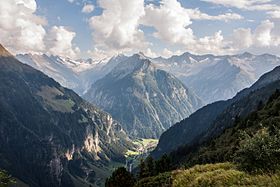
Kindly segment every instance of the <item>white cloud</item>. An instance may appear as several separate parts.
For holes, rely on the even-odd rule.
[[[123,51],[130,50],[135,48],[140,49],[144,48],[146,44],[143,31],[139,29],[139,21],[141,17],[145,15],[144,6],[144,0],[113,0],[115,1],[107,0],[99,0],[99,6],[103,9],[103,13],[99,16],[92,17],[89,21],[90,26],[93,30],[93,36],[94,42],[96,47],[104,50],[108,50]]]
[[[154,50],[153,52],[151,48],[147,48],[143,53],[145,54],[145,56],[152,58],[158,57],[159,55],[154,52]]]
[[[206,36],[201,38],[197,38],[197,40],[191,45],[186,46],[186,49],[197,54],[203,54],[210,53],[218,55],[230,54],[235,50],[230,47],[228,42],[223,36],[221,31],[217,31],[213,36]]]
[[[37,7],[35,0],[11,0],[7,1],[0,1],[0,42],[10,49],[13,52],[24,52],[43,51],[45,48],[43,40],[46,33],[44,27],[43,27],[46,22],[44,19],[36,15],[35,16],[35,12]]]
[[[82,9],[82,12],[85,13],[89,13],[93,12],[95,7],[93,6],[95,5],[89,4],[85,4]]]
[[[192,24],[188,12],[181,5],[177,0],[162,0],[160,6],[156,6],[152,4],[146,6],[145,9],[146,14],[142,20],[142,24],[153,27],[157,30],[154,36],[161,39],[171,43],[178,43],[187,44],[192,42],[194,37],[192,29],[186,28]]]
[[[272,10],[274,11],[269,11],[268,13],[272,19],[273,18],[280,19],[280,10]]]
[[[233,0],[235,1],[229,0],[201,0],[203,1],[215,4],[222,5],[228,7],[233,7],[246,10],[253,11],[266,11],[266,15],[267,14],[272,18],[280,18],[280,6],[276,4],[274,4],[272,0]]]
[[[272,39],[273,36],[271,34],[272,30],[274,27],[274,23],[273,23],[268,20],[264,21],[256,28],[254,35],[256,45],[259,46],[264,47],[272,45],[273,42]]]
[[[261,53],[268,52],[271,50],[277,51],[277,49],[280,50],[280,33],[275,30],[277,30],[274,23],[268,20],[266,20],[259,23],[261,24],[256,27],[256,29],[252,31],[251,29],[240,28],[235,30],[233,34],[233,36],[231,40],[232,46],[234,46],[236,51],[244,50],[248,50],[248,49],[253,52]]]
[[[65,27],[61,26],[53,26],[48,34],[46,44],[47,42],[48,52],[52,54],[57,55],[74,58],[76,58],[80,52],[79,48],[75,47],[74,47],[72,42],[76,34],[75,32],[67,30]]]
[[[223,21],[227,22],[233,20],[238,20],[243,19],[243,16],[240,15],[235,13],[228,13],[217,15],[210,15],[202,12],[198,9],[186,9],[186,10],[189,14],[190,18],[196,20],[214,20]]]
[[[271,0],[233,0],[235,1],[229,0],[201,0],[203,1],[212,3],[217,4],[218,4],[229,7],[243,8],[247,8],[246,9],[250,7],[251,6],[255,6],[260,5],[262,4],[271,2]]]
[[[278,34],[274,23],[269,20],[262,21],[254,30],[247,28],[239,28],[234,30],[231,36],[225,38],[221,33],[222,32],[218,32],[212,37],[205,37],[200,39],[194,44],[192,46],[190,50],[197,50],[198,53],[204,53],[208,51],[215,54],[231,54],[240,52],[246,50],[255,53],[262,53],[271,51],[272,49],[275,51],[280,50],[280,31]]]
[[[161,53],[160,56],[167,58],[168,58],[174,55],[180,55],[183,53],[179,50],[175,51],[172,51],[166,48],[164,48]]]
[[[76,34],[73,32],[69,31],[63,27],[52,27],[49,32],[46,32],[45,28],[44,28],[47,22],[44,18],[40,17],[35,14],[37,7],[36,0],[10,0],[6,1],[0,1],[0,42],[6,47],[13,53],[50,53],[56,55],[62,55],[64,56],[75,57],[80,50],[72,45],[72,41]]]
[[[233,47],[238,49],[242,49],[250,47],[253,43],[253,39],[251,31],[251,29],[240,28],[233,30],[233,37],[232,41],[234,41],[233,43]]]
[[[153,36],[173,45],[184,45],[184,46],[195,43],[197,40],[191,28],[189,27],[192,23],[191,19],[228,21],[232,20],[243,19],[243,17],[234,13],[227,13],[213,16],[202,12],[198,9],[186,9],[176,0],[161,0],[159,6],[149,3],[145,7],[144,0],[132,0],[128,1],[124,0],[118,0],[114,1],[106,0],[99,0],[99,5],[103,10],[102,14],[98,16],[94,16],[90,18],[89,23],[93,31],[93,37],[95,48],[101,51],[107,51],[107,54],[131,51],[144,51],[151,56],[154,55],[149,49],[150,44],[145,39],[144,32],[140,29],[140,25],[149,26],[155,28],[156,32],[153,33]]]
[[[162,0],[159,6],[156,6],[152,4],[146,6],[145,10],[147,14],[142,19],[142,24],[150,26],[156,29],[154,36],[158,38],[167,42],[168,44],[181,46],[185,50],[195,53],[207,53],[224,54],[233,50],[228,47],[228,43],[224,38],[221,31],[216,32],[213,36],[207,36],[200,38],[196,37],[192,29],[191,30],[192,19],[211,20],[216,20],[227,21],[235,19],[242,19],[242,16],[232,13],[228,13],[220,15],[214,16],[209,15],[201,12],[197,9],[187,9],[182,6],[177,0]],[[163,56],[169,56],[171,52],[167,49],[164,49]]]

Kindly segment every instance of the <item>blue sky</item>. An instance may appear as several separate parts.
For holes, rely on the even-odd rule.
[[[119,53],[131,53],[142,51],[149,56],[169,56],[187,51],[198,54],[212,53],[217,54],[232,54],[247,51],[254,53],[270,53],[280,55],[280,0],[238,0],[234,1],[226,0],[145,0],[132,0],[128,1],[122,0],[25,0],[12,0],[8,2],[0,2],[1,8],[0,13],[0,41],[15,53],[35,52],[47,53],[75,58],[103,58]],[[6,14],[11,16],[10,21],[16,23],[8,27],[6,22],[1,19]],[[87,11],[82,11],[85,6],[87,6]]]

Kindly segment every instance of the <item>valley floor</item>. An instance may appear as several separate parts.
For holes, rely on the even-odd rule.
[[[134,167],[138,166],[138,163],[139,165],[141,159],[145,159],[153,149],[157,146],[158,142],[158,139],[137,139],[132,142],[135,144],[136,150],[128,150],[125,155],[127,159],[126,166],[126,168],[130,171],[132,171]]]

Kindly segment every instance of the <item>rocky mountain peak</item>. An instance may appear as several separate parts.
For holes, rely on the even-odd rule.
[[[0,57],[9,57],[14,56],[10,53],[9,53],[0,43]]]

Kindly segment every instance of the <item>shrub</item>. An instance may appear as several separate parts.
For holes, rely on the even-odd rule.
[[[134,187],[171,187],[172,183],[171,173],[169,172],[165,172],[167,173],[162,173],[158,175],[157,176],[144,178],[138,181]]]
[[[105,186],[108,187],[133,187],[135,182],[135,180],[132,174],[125,169],[127,168],[121,167],[117,169],[113,172],[113,173],[111,177],[106,180]]]
[[[0,187],[5,187],[10,185],[11,184],[16,183],[15,179],[10,176],[6,171],[0,170]]]
[[[247,171],[254,172],[263,171],[265,172],[269,171],[273,171],[273,172],[279,168],[280,160],[280,131],[275,129],[273,134],[269,132],[267,128],[263,128],[254,135],[250,136],[246,133],[243,134],[243,139],[241,140],[239,149],[236,153],[236,157],[235,161],[238,163],[241,168]]]

